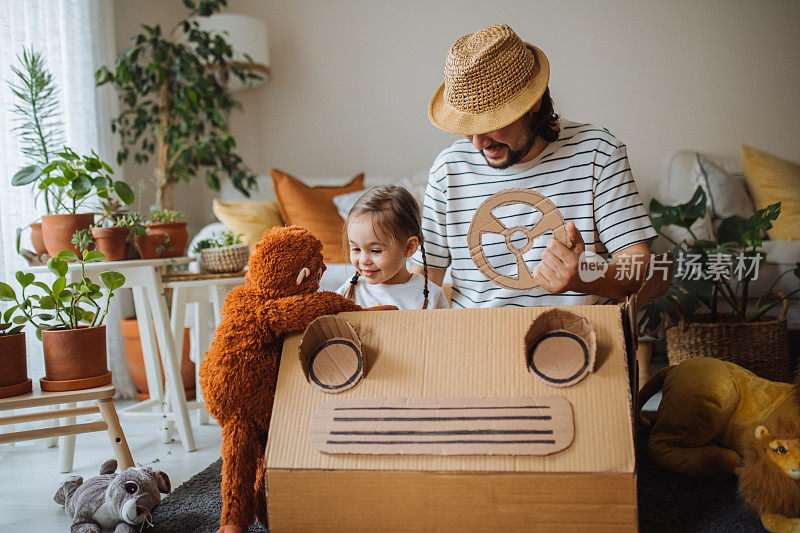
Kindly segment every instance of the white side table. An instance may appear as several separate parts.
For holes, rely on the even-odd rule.
[[[186,257],[91,263],[84,265],[87,277],[99,283],[98,276],[102,271],[113,270],[125,275],[126,280],[123,288],[132,288],[142,348],[150,398],[120,411],[121,416],[141,416],[156,417],[162,420],[162,437],[165,442],[170,441],[169,421],[175,422],[185,451],[195,451],[196,447],[189,417],[188,408],[180,372],[180,359],[171,327],[161,274],[162,266],[188,264],[194,259]],[[68,278],[72,280],[80,276],[80,263],[68,263]],[[26,269],[26,271],[35,273],[50,272],[44,265]],[[158,349],[161,354],[166,384],[162,382],[159,366]],[[150,325],[155,324],[155,337]]]
[[[228,291],[233,287],[244,284],[244,271],[233,275],[195,274],[184,275],[180,274],[169,275],[164,278],[164,287],[173,289],[172,298],[171,327],[177,353],[183,353],[183,337],[182,332],[185,322],[187,305],[193,304],[191,349],[194,354],[196,390],[196,400],[188,403],[190,409],[199,409],[199,424],[208,424],[208,415],[202,397],[202,392],[199,379],[199,369],[205,353],[209,347],[208,311],[210,307],[213,318],[214,329],[220,323],[222,306]]]

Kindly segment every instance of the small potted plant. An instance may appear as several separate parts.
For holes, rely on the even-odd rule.
[[[762,245],[762,232],[769,230],[780,213],[780,202],[759,210],[749,218],[734,215],[722,221],[716,230],[707,235],[697,235],[692,226],[706,214],[706,195],[699,186],[688,203],[668,207],[653,199],[650,206],[650,215],[654,228],[674,245],[672,252],[676,262],[671,286],[663,297],[646,306],[642,324],[651,332],[666,326],[667,354],[672,365],[694,356],[711,356],[736,363],[767,379],[782,381],[792,378],[788,352],[788,333],[785,314],[788,297],[800,292],[800,288],[787,290],[787,294],[776,294],[775,287],[785,275],[792,273],[800,280],[800,264],[775,277],[770,285],[759,294],[753,294],[753,285],[766,258]],[[681,240],[671,238],[661,230],[666,226],[676,226],[684,229],[687,237]],[[767,316],[768,312],[779,305],[784,305],[781,316]],[[759,295],[754,304],[751,299]]]
[[[102,217],[95,226],[91,228],[91,235],[99,251],[106,255],[106,261],[118,261],[128,259],[132,237],[145,235],[146,230],[138,213],[127,213],[122,210],[120,204],[111,198],[101,204],[103,209]]]
[[[18,305],[13,305],[2,313],[0,321],[0,399],[23,394],[32,391],[32,382],[27,375],[27,368],[25,334],[22,330],[26,319],[18,309]],[[0,282],[0,301],[14,301],[14,290],[6,283]],[[17,272],[17,279],[20,280],[23,274]]]
[[[8,84],[14,96],[13,111],[15,115],[15,125],[11,130],[18,134],[19,150],[26,156],[27,164],[15,173],[11,182],[13,186],[31,186],[35,202],[43,207],[46,214],[57,214],[57,199],[52,197],[53,191],[38,186],[42,176],[41,169],[49,164],[64,142],[64,133],[62,115],[57,86],[45,62],[44,56],[32,47],[23,49],[18,56],[18,66],[10,67],[13,75]],[[30,224],[32,245],[38,256],[43,256],[46,252],[42,235],[42,224],[38,220]],[[26,228],[18,228],[17,233],[17,249],[19,253],[21,233]]]
[[[80,255],[70,250],[64,250],[48,261],[47,267],[57,278],[49,285],[35,279],[35,274],[18,272],[16,276],[21,288],[19,298],[7,284],[3,286],[0,299],[13,302],[13,307],[23,314],[21,319],[15,322],[30,323],[35,327],[37,338],[42,339],[45,364],[45,377],[40,380],[42,390],[49,391],[77,390],[105,385],[111,382],[111,373],[107,368],[105,319],[114,291],[124,285],[126,279],[121,273],[110,271],[99,273],[99,279],[108,291],[104,298],[101,287],[86,276],[85,267],[87,263],[103,261],[105,257],[102,253],[92,250],[81,250]],[[80,262],[80,275],[75,281],[67,282],[68,262]],[[35,289],[39,289],[37,294],[30,293]]]
[[[136,244],[143,259],[149,259],[163,257],[179,257],[184,255],[188,241],[188,233],[185,222],[178,222],[184,214],[173,210],[166,209],[153,211],[149,217],[145,236],[136,237]]]
[[[134,201],[133,192],[127,184],[121,181],[114,181],[111,177],[113,171],[109,164],[101,160],[93,150],[90,156],[80,156],[66,146],[63,151],[57,154],[61,158],[40,169],[44,177],[39,180],[38,188],[52,191],[51,197],[56,201],[56,213],[42,216],[42,227],[44,243],[49,255],[55,257],[62,250],[78,251],[72,243],[72,238],[76,231],[89,229],[94,221],[94,213],[86,209],[87,202],[95,196],[107,200],[113,193],[128,206]]]
[[[207,239],[198,241],[193,251],[200,252],[203,268],[212,273],[231,273],[240,272],[246,265],[249,258],[249,246],[241,242],[241,234],[235,234],[231,231],[226,231]]]

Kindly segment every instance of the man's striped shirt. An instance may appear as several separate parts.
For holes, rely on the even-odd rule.
[[[656,236],[640,198],[631,172],[625,146],[606,129],[591,125],[574,123],[561,119],[559,138],[550,144],[533,160],[503,169],[491,168],[481,153],[467,140],[458,140],[438,155],[431,169],[424,202],[422,226],[428,265],[437,268],[451,267],[452,285],[452,308],[511,306],[568,305],[606,303],[606,298],[572,292],[553,295],[540,288],[524,291],[508,289],[495,284],[477,269],[470,255],[467,243],[467,233],[475,211],[489,197],[506,189],[517,188],[533,190],[547,197],[557,207],[565,221],[573,221],[585,241],[587,250],[612,254],[635,243],[649,241]],[[507,276],[516,276],[516,260],[499,234],[483,234],[482,245],[489,262],[496,271]],[[491,212],[508,228],[515,226],[533,227],[540,213],[522,203],[497,208]],[[547,233],[534,240],[533,247],[523,255],[529,270],[537,264],[552,233]],[[512,243],[522,247],[528,239],[520,234]],[[421,250],[412,258],[417,264],[422,264]]]

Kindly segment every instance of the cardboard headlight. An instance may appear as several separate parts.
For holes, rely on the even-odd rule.
[[[581,315],[562,309],[552,309],[541,314],[534,320],[525,337],[525,350],[526,364],[529,372],[549,385],[557,387],[567,387],[578,383],[590,372],[594,371],[596,356],[596,335],[590,323]]]
[[[331,315],[316,318],[308,327],[303,335],[298,351],[302,368],[308,382],[316,388],[329,393],[337,393],[354,387],[363,376],[364,365],[361,342],[354,328],[344,319]]]

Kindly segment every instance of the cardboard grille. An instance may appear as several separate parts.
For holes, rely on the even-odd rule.
[[[562,451],[570,446],[574,437],[574,425],[571,405],[565,398],[554,396],[503,398],[438,398],[352,399],[332,400],[318,408],[311,422],[309,433],[312,446],[319,451],[332,454],[379,454],[440,455],[547,455]]]

